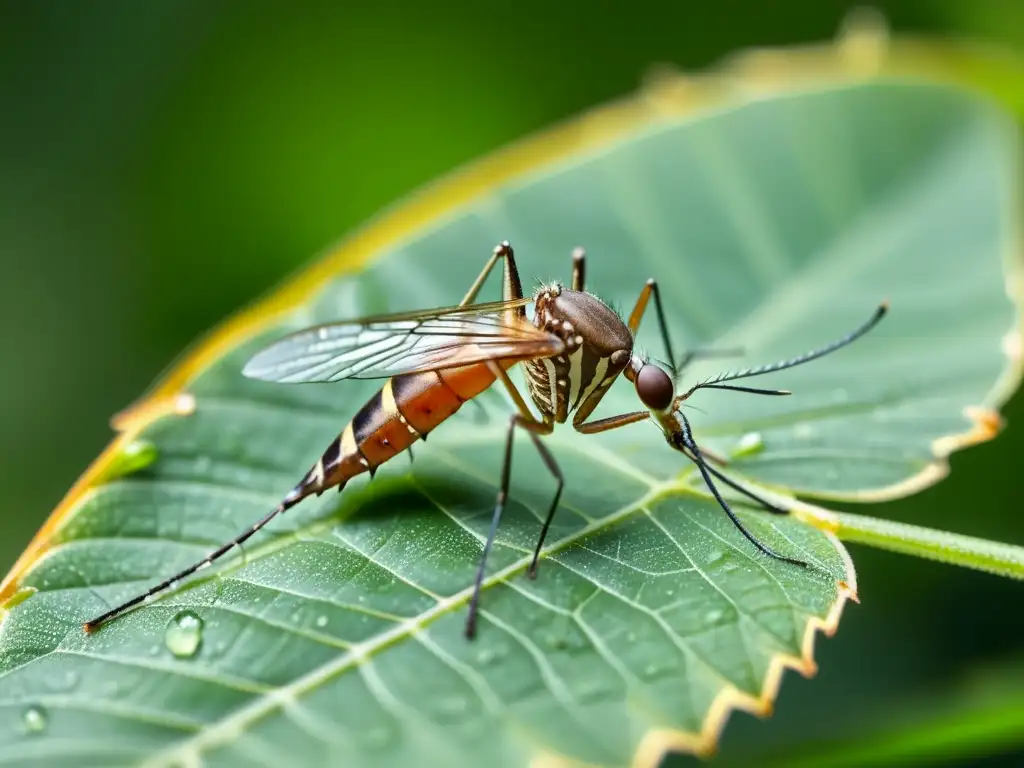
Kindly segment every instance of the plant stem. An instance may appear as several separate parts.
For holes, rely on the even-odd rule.
[[[839,524],[836,535],[844,541],[861,543],[881,548],[967,567],[1017,579],[1024,579],[1024,547],[990,541],[974,537],[934,530],[908,524],[845,513],[833,513]]]

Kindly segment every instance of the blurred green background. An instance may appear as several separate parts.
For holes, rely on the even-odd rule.
[[[108,417],[137,397],[190,341],[408,190],[515,138],[635,89],[649,65],[667,61],[688,69],[705,67],[732,50],[832,38],[850,4],[823,0],[766,3],[654,1],[484,4],[460,0],[429,4],[310,2],[108,1],[83,4],[0,2],[0,398],[0,490],[4,494],[0,562],[5,571],[76,477],[111,438]],[[815,742],[873,734],[901,720],[977,706],[989,694],[1024,708],[1024,626],[1021,585],[977,573],[852,547],[860,575],[861,606],[849,606],[837,638],[817,642],[821,673],[810,683],[788,673],[775,717],[765,724],[740,714],[728,726],[722,755],[787,754]],[[1011,427],[998,441],[954,457],[952,479],[911,499],[863,511],[1020,544],[1024,541],[1019,462],[1024,443],[1024,399],[1018,397],[1005,411]],[[1024,47],[1024,2],[898,0],[879,4],[894,31],[951,33]],[[1024,743],[1024,732],[1001,747],[1003,762]]]

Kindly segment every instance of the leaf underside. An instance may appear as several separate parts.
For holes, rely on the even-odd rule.
[[[866,338],[828,359],[758,380],[758,386],[793,389],[788,399],[702,391],[690,413],[699,440],[723,453],[754,431],[764,447],[736,460],[732,469],[758,481],[818,496],[845,497],[903,482],[935,463],[934,441],[969,429],[964,407],[986,405],[1007,364],[1001,342],[1016,320],[1005,290],[1003,255],[1017,248],[1011,212],[1015,143],[996,113],[962,92],[934,86],[882,81],[767,98],[692,118],[665,118],[587,155],[503,184],[383,250],[364,271],[334,278],[288,316],[212,365],[188,385],[196,412],[155,420],[137,436],[154,446],[152,465],[101,485],[80,498],[48,553],[20,581],[38,592],[9,610],[0,633],[0,764],[315,764],[518,765],[555,755],[601,765],[625,765],[664,746],[706,750],[728,701],[751,709],[766,706],[784,662],[810,671],[809,633],[833,625],[853,569],[835,538],[794,520],[735,506],[757,536],[777,550],[815,563],[805,570],[759,556],[703,491],[691,469],[648,424],[587,438],[561,427],[548,441],[568,480],[537,580],[526,579],[525,566],[554,485],[528,440],[517,440],[511,500],[490,562],[477,641],[461,636],[470,584],[493,508],[508,401],[492,389],[415,447],[415,464],[399,456],[376,476],[290,510],[223,567],[86,637],[80,623],[195,560],[260,517],[294,484],[379,382],[287,387],[244,380],[238,370],[266,341],[313,322],[457,302],[499,238],[513,241],[523,275],[568,280],[572,247],[587,246],[588,288],[627,312],[647,277],[658,278],[676,344],[746,348],[738,367],[798,353],[845,333],[888,298],[892,314]],[[201,642],[191,658],[174,657],[164,633],[182,609],[202,618]],[[607,396],[597,417],[637,408],[632,388],[622,381]],[[661,357],[653,316],[641,328],[640,348]],[[725,362],[695,366],[690,381],[720,370]]]

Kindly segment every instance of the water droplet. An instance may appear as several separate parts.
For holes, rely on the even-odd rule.
[[[181,393],[175,398],[174,405],[175,413],[182,416],[190,415],[196,411],[196,400],[194,396],[188,393]]]
[[[190,611],[184,611],[177,614],[168,625],[165,634],[165,645],[172,654],[179,658],[190,658],[195,655],[201,643],[203,623],[199,616]]]
[[[128,443],[112,461],[108,466],[103,475],[104,480],[109,480],[131,474],[147,467],[155,462],[158,457],[158,450],[155,444],[147,440],[136,439]]]
[[[328,622],[328,618],[324,615],[319,615],[315,620],[315,625],[319,628],[323,628],[327,626]]]
[[[725,552],[718,550],[714,550],[709,552],[706,558],[705,563],[707,565],[714,565],[718,563],[725,558]]]
[[[47,726],[47,716],[46,711],[40,706],[36,705],[28,708],[23,714],[23,723],[26,731],[33,733],[38,733],[44,731]]]
[[[764,449],[764,441],[760,433],[756,432],[748,432],[741,437],[738,441],[732,452],[733,457],[742,457],[754,455],[760,452]]]
[[[705,616],[705,621],[709,624],[713,624],[719,621],[722,617],[724,612],[720,609],[715,609],[709,610]]]
[[[152,644],[149,649],[149,656],[155,656],[159,653],[160,647],[158,644]]]
[[[79,680],[79,676],[77,672],[73,671],[69,671],[65,674],[64,683],[65,689],[70,690],[74,689]]]
[[[490,664],[504,657],[507,653],[506,647],[501,645],[492,647],[484,647],[478,650],[477,655],[477,660],[479,664],[484,665]]]

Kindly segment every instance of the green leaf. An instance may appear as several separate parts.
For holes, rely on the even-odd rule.
[[[897,522],[846,513],[833,513],[836,526],[833,530],[842,540],[856,542],[985,571],[1010,578],[1024,579],[1024,547],[985,540],[974,537],[933,530]]]
[[[806,570],[760,557],[740,535],[657,431],[642,425],[587,438],[563,426],[548,440],[569,481],[535,582],[523,576],[553,486],[527,440],[516,443],[512,495],[484,585],[480,634],[472,644],[461,636],[471,581],[494,502],[508,402],[498,390],[486,393],[417,446],[414,466],[399,456],[376,476],[287,512],[226,565],[87,636],[80,623],[200,557],[265,514],[300,477],[379,382],[287,387],[244,380],[238,370],[259,345],[312,321],[457,302],[498,238],[514,241],[523,275],[567,279],[571,247],[587,245],[589,286],[627,312],[647,277],[658,277],[674,336],[688,345],[745,346],[751,364],[791,355],[843,334],[888,298],[893,312],[872,334],[832,357],[758,381],[795,390],[789,399],[704,391],[691,402],[698,439],[723,453],[739,449],[734,468],[753,480],[819,497],[878,498],[909,491],[941,477],[949,450],[993,435],[996,409],[1019,380],[1019,333],[1003,267],[1017,280],[1016,138],[993,106],[962,90],[899,78],[864,76],[859,65],[821,82],[714,81],[672,80],[473,167],[386,214],[285,289],[216,332],[117,424],[123,433],[70,493],[6,581],[7,612],[0,633],[0,762],[124,765],[241,764],[478,765],[568,759],[606,765],[656,764],[667,748],[709,752],[731,708],[767,713],[786,666],[811,674],[814,630],[835,628],[844,599],[856,590],[853,566],[831,532],[736,505],[741,517],[766,544],[815,563]],[[635,409],[632,387],[619,383],[597,415]],[[661,355],[653,321],[641,329],[640,346]],[[145,461],[123,455],[141,444]]]

